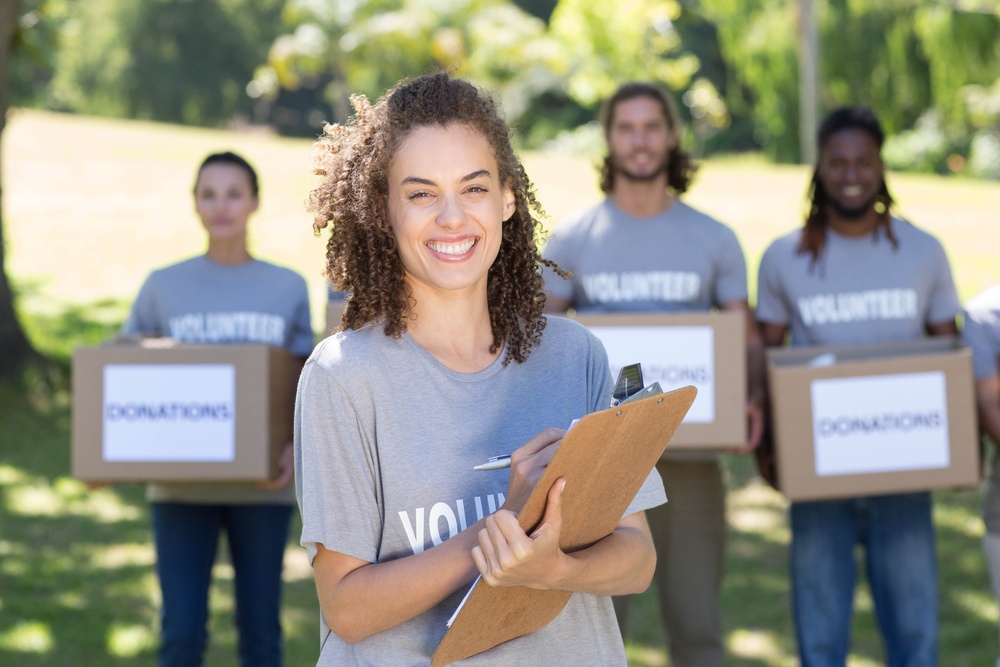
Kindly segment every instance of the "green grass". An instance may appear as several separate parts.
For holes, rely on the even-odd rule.
[[[148,270],[202,250],[202,234],[192,214],[189,190],[196,162],[210,150],[232,147],[244,153],[259,167],[263,189],[262,211],[253,223],[254,243],[264,257],[299,269],[310,282],[316,330],[323,310],[322,241],[315,238],[302,203],[313,180],[308,169],[309,142],[274,137],[16,111],[4,136],[4,217],[10,271],[20,291],[23,320],[33,341],[57,362],[51,375],[31,377],[25,389],[0,384],[0,665],[136,666],[153,664],[158,630],[158,600],[147,506],[141,486],[121,485],[91,490],[69,477],[70,410],[67,383],[72,348],[105,340],[117,327]],[[755,475],[751,458],[728,457],[730,537],[722,611],[731,666],[791,667],[796,664],[786,577],[788,532],[785,501]],[[990,593],[981,547],[980,490],[936,492],[941,610],[941,664],[950,667],[991,665],[997,653],[997,604]],[[1000,280],[994,249],[1000,246],[1000,188],[996,183],[892,174],[890,185],[909,217],[939,235],[948,249],[963,299]],[[748,158],[705,163],[687,200],[732,225],[744,243],[751,272],[770,239],[796,226],[808,170],[797,166],[774,167]],[[284,613],[287,665],[314,664],[318,651],[318,611],[311,573],[294,526],[286,553]],[[590,163],[534,153],[525,160],[553,224],[600,197]],[[627,646],[632,666],[669,665],[652,589],[633,606]],[[218,585],[211,596],[211,641],[207,665],[235,666],[231,568],[222,560],[216,571]],[[881,650],[869,599],[862,585],[858,590],[851,667],[881,665]]]

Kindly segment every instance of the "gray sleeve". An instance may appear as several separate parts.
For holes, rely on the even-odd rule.
[[[300,277],[296,300],[298,304],[295,309],[289,349],[294,355],[307,358],[312,351],[315,343],[315,333],[312,328],[308,292],[305,280]]]
[[[154,276],[150,275],[144,282],[130,310],[129,314],[122,327],[122,334],[133,335],[160,336],[165,335],[165,325],[158,316],[157,299],[157,291]]]
[[[373,437],[358,418],[359,409],[329,368],[310,359],[303,370],[297,392],[294,429],[296,494],[302,518],[301,544],[306,548],[311,563],[320,543],[327,549],[370,562],[377,562],[382,529]]]
[[[576,258],[572,250],[571,235],[564,229],[562,233],[557,229],[550,237],[543,250],[543,257],[554,262],[563,270],[573,272]],[[559,299],[572,300],[573,294],[573,279],[564,279],[557,274],[549,267],[543,267],[544,288],[547,294]]]
[[[715,305],[721,305],[731,301],[748,299],[748,288],[747,271],[745,257],[738,239],[733,231],[727,227],[723,227],[724,232],[720,262],[714,297]]]
[[[760,261],[758,272],[758,282],[756,310],[756,319],[761,322],[778,325],[789,325],[791,317],[783,297],[784,291],[781,284],[779,271],[776,266],[777,248],[772,244],[765,252]]]
[[[935,264],[936,276],[929,302],[928,315],[928,324],[939,324],[953,321],[960,311],[961,307],[954,282],[948,259],[943,247],[940,243],[936,243],[937,249],[937,255]]]
[[[964,326],[962,332],[962,338],[965,343],[972,351],[974,376],[976,380],[998,376],[998,354],[1000,354],[1000,319],[997,312],[989,309],[969,308],[964,312]]]

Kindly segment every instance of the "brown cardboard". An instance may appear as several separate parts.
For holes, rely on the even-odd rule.
[[[250,481],[270,479],[277,475],[280,449],[292,436],[294,397],[300,362],[285,350],[263,345],[168,345],[149,343],[145,345],[114,345],[76,348],[73,362],[72,475],[82,480],[98,482],[125,481]],[[148,368],[167,368],[174,365],[232,365],[235,372],[235,391],[233,429],[235,437],[235,456],[230,460],[205,461],[179,460],[170,461],[106,460],[104,447],[105,413],[105,369],[136,365],[140,374]]]
[[[518,524],[529,534],[538,526],[544,515],[549,490],[559,477],[567,480],[562,500],[562,521],[559,546],[567,553],[588,547],[611,533],[620,521],[693,402],[697,391],[692,385],[675,390],[586,415],[568,431],[562,443],[518,515]],[[572,595],[570,591],[555,589],[540,590],[521,586],[491,587],[480,580],[470,591],[431,659],[432,667],[442,667],[544,627],[560,613]]]
[[[768,368],[778,482],[788,500],[800,501],[828,499],[974,486],[979,483],[980,473],[970,351],[954,338],[936,337],[921,340],[856,346],[832,346],[768,350]],[[943,372],[947,429],[940,423],[942,444],[946,439],[947,463],[906,470],[876,470],[853,472],[819,474],[816,438],[835,422],[845,428],[836,434],[845,447],[862,443],[864,429],[851,428],[851,419],[815,424],[814,393],[821,388],[824,380],[848,378],[872,378],[919,387],[921,400],[935,392],[927,392],[913,380],[923,373],[936,375]],[[867,466],[867,457],[876,455],[879,448],[911,446],[917,431],[909,428],[913,421],[900,421],[905,428],[872,430],[880,440],[867,442],[851,466]],[[871,400],[862,399],[866,404],[864,417],[893,414],[882,402],[909,401],[904,392],[888,392]],[[826,365],[811,366],[810,362],[818,359]],[[905,457],[891,456],[891,461],[902,461]]]
[[[579,314],[574,318],[589,328],[604,341],[614,374],[621,365],[638,362],[642,364],[645,385],[658,379],[650,372],[655,366],[654,362],[683,366],[691,358],[684,349],[667,344],[657,348],[658,358],[654,360],[638,358],[626,335],[621,345],[612,345],[602,334],[603,327],[634,327],[639,332],[641,327],[712,327],[713,349],[714,387],[698,382],[697,373],[670,382],[659,380],[664,392],[688,384],[698,387],[698,399],[672,440],[671,450],[717,450],[746,444],[747,370],[746,366],[745,315],[739,311],[688,313]],[[693,421],[698,415],[703,402],[712,402],[713,420]]]

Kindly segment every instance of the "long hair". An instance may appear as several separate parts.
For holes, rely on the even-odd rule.
[[[476,131],[490,144],[497,162],[501,186],[510,188],[515,197],[515,213],[503,225],[500,252],[488,272],[487,299],[493,336],[492,353],[507,345],[505,361],[523,362],[540,339],[545,323],[542,311],[545,299],[540,265],[556,266],[541,258],[538,247],[543,229],[539,220],[544,214],[529,179],[510,142],[510,129],[492,98],[468,82],[439,73],[401,81],[373,105],[363,96],[351,97],[356,115],[346,124],[327,125],[314,146],[314,170],[324,181],[308,195],[309,208],[314,214],[313,231],[318,235],[328,226],[332,227],[326,250],[326,276],[336,289],[349,292],[342,325],[350,330],[385,320],[385,334],[398,338],[405,330],[415,300],[404,278],[404,269],[391,228],[387,206],[389,165],[402,142],[414,129],[429,126],[464,125]]]
[[[655,101],[660,107],[669,128],[679,132],[680,128],[680,121],[673,98],[665,89],[652,83],[631,82],[622,85],[602,106],[600,119],[607,145],[610,147],[610,133],[617,105],[628,100],[645,97]],[[681,148],[678,141],[667,156],[667,185],[674,193],[679,194],[686,192],[697,169],[697,165],[691,155]],[[609,149],[600,166],[600,188],[606,194],[611,192],[614,184],[615,172]]]
[[[807,193],[808,207],[797,250],[797,254],[810,254],[812,266],[818,263],[826,244],[826,231],[829,223],[828,210],[831,200],[819,176],[819,165],[816,164]],[[840,107],[829,114],[819,128],[817,143],[820,154],[820,160],[828,142],[834,135],[849,129],[858,129],[868,134],[874,140],[880,152],[884,141],[884,133],[874,113],[865,106]],[[876,233],[881,229],[894,248],[898,243],[890,224],[892,206],[894,201],[888,189],[883,173],[882,183],[873,205],[878,218]]]

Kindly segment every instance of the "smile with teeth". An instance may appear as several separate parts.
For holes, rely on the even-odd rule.
[[[842,188],[842,192],[845,196],[850,197],[855,197],[859,196],[863,194],[864,190],[861,185],[853,185],[851,186],[846,186]]]
[[[427,247],[434,252],[447,255],[458,256],[465,254],[476,244],[476,238],[469,238],[464,240],[450,243],[439,241],[434,241],[427,243]]]

